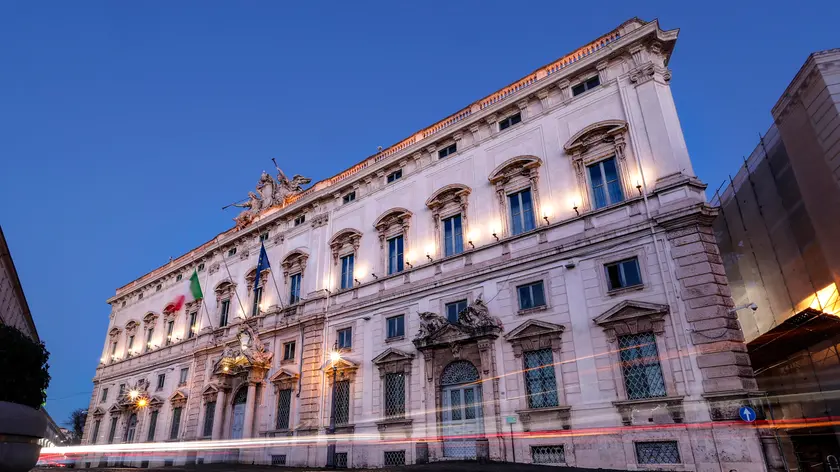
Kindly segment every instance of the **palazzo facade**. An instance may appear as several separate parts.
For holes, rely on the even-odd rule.
[[[464,459],[487,459],[598,468],[718,471],[763,471],[765,441],[750,424],[738,422],[738,406],[755,403],[756,386],[711,226],[716,211],[705,202],[705,185],[694,175],[671,94],[668,64],[678,32],[633,18],[602,37],[340,173],[303,190],[307,177],[263,174],[232,229],[116,291],[85,430],[85,445],[117,444],[80,459],[83,464],[116,463],[138,466],[229,460],[295,466],[371,467]],[[205,297],[181,306],[170,303],[196,273]],[[165,451],[121,454],[137,444],[155,442],[170,447]],[[271,269],[256,272],[262,245]],[[217,440],[216,447],[194,447],[200,440]]]

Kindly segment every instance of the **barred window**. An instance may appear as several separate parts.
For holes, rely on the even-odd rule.
[[[386,374],[384,383],[385,393],[385,416],[388,418],[400,418],[405,416],[405,375],[401,373]]]
[[[398,466],[405,465],[406,461],[406,457],[405,450],[398,451],[384,451],[384,466]]]
[[[652,332],[621,336],[618,339],[620,354],[621,367],[628,398],[635,399],[662,397],[667,396],[654,335]]]
[[[215,401],[211,401],[206,403],[205,410],[205,414],[203,428],[203,436],[207,437],[212,436],[212,432],[213,428],[216,403]]]
[[[350,390],[350,381],[337,381],[334,386],[334,419],[336,425],[345,425],[349,423],[349,412]]]
[[[283,389],[278,392],[278,401],[277,412],[276,429],[281,430],[289,428],[290,419],[291,397],[292,389]]]
[[[553,464],[566,463],[564,445],[541,445],[539,446],[530,446],[532,462],[538,464]]]
[[[636,442],[635,446],[637,461],[638,464],[679,464],[681,461],[677,441],[649,441],[647,442]]]
[[[347,468],[348,461],[347,460],[347,452],[335,452],[334,455],[334,464],[336,468]]]
[[[287,455],[284,454],[280,455],[271,455],[271,465],[274,466],[282,466],[286,465],[286,456]]]
[[[525,381],[529,408],[538,408],[555,407],[559,405],[552,352],[549,348],[532,351],[524,352]]]

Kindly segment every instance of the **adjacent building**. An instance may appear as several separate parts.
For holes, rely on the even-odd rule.
[[[86,464],[117,463],[139,466],[232,460],[280,465],[362,467],[475,458],[598,468],[763,471],[765,445],[753,428],[738,420],[738,407],[755,402],[756,384],[711,226],[717,212],[704,200],[705,185],[694,175],[671,94],[669,62],[679,32],[634,18],[590,43],[345,170],[304,190],[307,177],[263,174],[232,229],[116,291],[85,428]],[[140,442],[168,442],[156,453],[119,455]],[[198,449],[190,440],[241,440]],[[204,295],[194,300],[197,279]]]
[[[769,466],[777,470],[820,471],[838,467],[840,437],[836,422],[840,404],[835,393],[840,387],[840,318],[840,300],[837,287],[840,282],[840,164],[840,49],[812,53],[772,110],[775,122],[728,185],[717,194],[714,203],[720,206],[720,213],[714,224],[735,303],[740,306],[756,303],[756,310],[742,309],[739,314],[759,388],[767,394],[767,413],[785,427],[773,430],[783,455],[774,454]]]

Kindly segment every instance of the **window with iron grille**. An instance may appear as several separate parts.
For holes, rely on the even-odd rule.
[[[277,412],[276,429],[281,430],[289,429],[290,417],[291,399],[292,389],[284,389],[278,391],[278,401]]]
[[[566,463],[564,447],[563,445],[541,445],[539,446],[531,446],[530,449],[531,450],[532,462],[538,464],[549,464]]]
[[[205,411],[203,429],[203,436],[208,437],[212,436],[212,432],[214,423],[214,418],[216,406],[216,401],[206,402]]]
[[[660,397],[667,396],[654,335],[652,332],[621,336],[618,339],[622,372],[628,399],[638,399]]]
[[[285,466],[286,464],[286,456],[287,455],[284,454],[280,455],[271,455],[271,465],[274,466]]]
[[[650,441],[648,442],[636,442],[635,445],[637,464],[679,464],[681,461],[677,441]]]
[[[173,466],[174,464],[174,460],[172,459],[165,459],[164,462],[164,466]]]
[[[349,423],[350,384],[350,381],[339,381],[334,384],[334,419],[336,425],[345,425]]]
[[[336,468],[347,468],[347,452],[340,452],[339,454],[337,451],[334,455],[334,464]]]
[[[385,416],[388,418],[401,418],[405,416],[405,375],[402,373],[390,373],[385,375],[384,389],[385,387]]]
[[[553,354],[551,349],[547,348],[533,351],[528,351],[524,353],[525,382],[526,384],[528,404],[529,408],[539,408],[554,407],[558,406],[558,402],[557,387],[553,362]]]
[[[405,465],[406,461],[406,457],[405,450],[398,451],[384,451],[384,466],[398,466]]]

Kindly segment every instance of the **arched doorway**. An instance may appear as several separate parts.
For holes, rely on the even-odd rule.
[[[247,386],[241,386],[234,396],[232,406],[232,420],[231,439],[241,439],[243,436],[247,396]]]
[[[473,364],[464,360],[459,360],[451,363],[443,370],[440,382],[441,386],[442,426],[444,456],[453,458],[472,459],[476,458],[476,436],[483,434],[482,409],[481,405],[482,399],[479,373]]]

